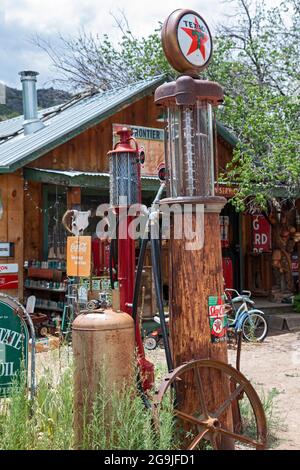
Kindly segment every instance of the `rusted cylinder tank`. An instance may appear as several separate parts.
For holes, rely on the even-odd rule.
[[[133,319],[127,313],[108,310],[84,311],[73,321],[72,334],[74,365],[74,421],[75,443],[76,448],[82,448],[84,421],[89,422],[93,402],[99,389],[100,382],[105,379],[106,392],[115,389],[120,389],[125,383],[131,384],[133,380],[134,358],[135,347],[134,324]]]

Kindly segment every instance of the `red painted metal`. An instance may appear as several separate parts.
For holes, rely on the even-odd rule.
[[[127,215],[128,207],[116,207],[119,219],[118,236],[118,276],[120,295],[120,310],[132,315],[132,306],[134,290],[135,274],[136,265],[135,264],[135,240],[130,237],[128,231],[130,225],[134,217]],[[132,135],[132,131],[124,127],[117,133],[120,137],[120,141],[115,145],[114,150],[108,153],[108,155],[115,153],[129,153],[131,157],[136,159],[136,163],[138,166],[137,179],[138,177],[138,202],[141,202],[141,184],[140,155],[144,157],[143,152],[138,148],[138,144]],[[142,384],[145,391],[151,389],[154,383],[154,365],[145,358],[145,354],[139,326],[139,322],[136,322],[135,334],[138,353],[138,364],[141,372],[142,380]]]
[[[3,274],[5,275],[0,275],[0,288],[1,290],[8,289],[17,289],[18,287],[18,274]]]
[[[272,241],[271,232],[271,226],[270,224],[263,215],[252,215],[252,249],[254,253],[271,252],[272,250],[272,246],[271,239]]]
[[[233,264],[231,258],[227,257],[223,257],[222,260],[223,275],[224,281],[224,288],[228,288],[230,289],[234,287],[233,284]]]
[[[135,242],[128,235],[128,228],[133,218],[129,216],[124,217],[120,217],[119,220],[118,255],[118,277],[120,293],[120,306],[121,310],[130,314],[132,313],[132,303],[134,287],[135,265]],[[126,238],[122,237],[126,234]]]

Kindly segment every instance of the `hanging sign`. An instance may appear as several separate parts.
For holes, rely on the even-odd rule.
[[[256,215],[252,217],[252,247],[253,253],[257,253],[270,252],[272,251],[271,234],[271,226],[268,222],[263,215]]]
[[[227,316],[225,312],[225,306],[223,296],[209,296],[208,300],[209,312],[209,319],[211,335],[211,342],[214,343],[222,342],[226,341],[227,337],[226,335],[227,331]]]
[[[14,381],[20,378],[20,373],[23,367],[27,370],[28,363],[27,359],[28,351],[28,332],[26,324],[22,317],[18,312],[15,307],[5,300],[0,299],[0,397],[7,396]]]
[[[78,277],[86,277],[90,276],[91,272],[91,236],[74,236],[72,237],[67,237],[67,276]]]
[[[236,192],[236,189],[232,187],[224,185],[223,183],[222,185],[217,183],[215,185],[215,195],[218,196],[223,196],[227,198],[231,198],[235,196]]]
[[[14,243],[6,242],[0,242],[0,258],[5,257],[10,257],[14,256]]]
[[[212,56],[212,39],[210,31],[205,21],[199,14],[192,10],[183,9],[179,9],[171,13],[164,23],[162,30],[162,43],[164,51],[168,61],[174,69],[182,73],[192,73],[197,74],[207,66]]]

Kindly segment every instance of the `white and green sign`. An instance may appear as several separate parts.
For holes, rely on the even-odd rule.
[[[14,306],[2,299],[0,301],[0,397],[7,396],[14,381],[20,377],[21,368],[25,367],[27,371],[28,362],[28,332],[27,325]]]

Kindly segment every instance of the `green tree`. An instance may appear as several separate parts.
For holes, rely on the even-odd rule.
[[[234,153],[234,158],[221,177],[231,183],[238,183],[236,196],[233,201],[239,209],[254,208],[268,210],[273,203],[276,207],[288,200],[293,201],[300,193],[299,120],[299,46],[300,33],[299,6],[294,0],[286,0],[278,7],[267,9],[263,0],[259,0],[255,5],[247,0],[236,0],[238,18],[234,16],[231,23],[220,27],[214,61],[208,73],[210,77],[221,83],[224,87],[226,96],[224,105],[219,112],[219,118],[238,137],[238,143]]]
[[[201,77],[217,81],[224,87],[225,101],[218,111],[218,118],[238,139],[232,162],[222,171],[221,180],[236,186],[236,193],[232,201],[238,210],[262,210],[274,227],[274,247],[282,253],[280,269],[284,269],[289,277],[286,283],[291,288],[291,253],[293,249],[292,237],[287,250],[287,238],[280,235],[288,229],[290,223],[286,214],[293,206],[300,193],[299,120],[299,87],[300,9],[298,0],[283,0],[279,6],[266,6],[265,0],[228,0],[228,10],[232,14],[219,27],[215,38],[213,60]],[[102,38],[82,32],[77,38],[60,38],[61,49],[54,48],[37,37],[36,42],[49,54],[58,73],[60,82],[64,81],[74,88],[96,88],[104,90],[122,86],[135,81],[163,73],[176,78],[176,73],[167,62],[162,49],[160,35],[161,26],[148,37],[138,38],[133,35],[124,15],[120,20],[116,19],[121,35],[120,41],[115,45],[108,36]]]

